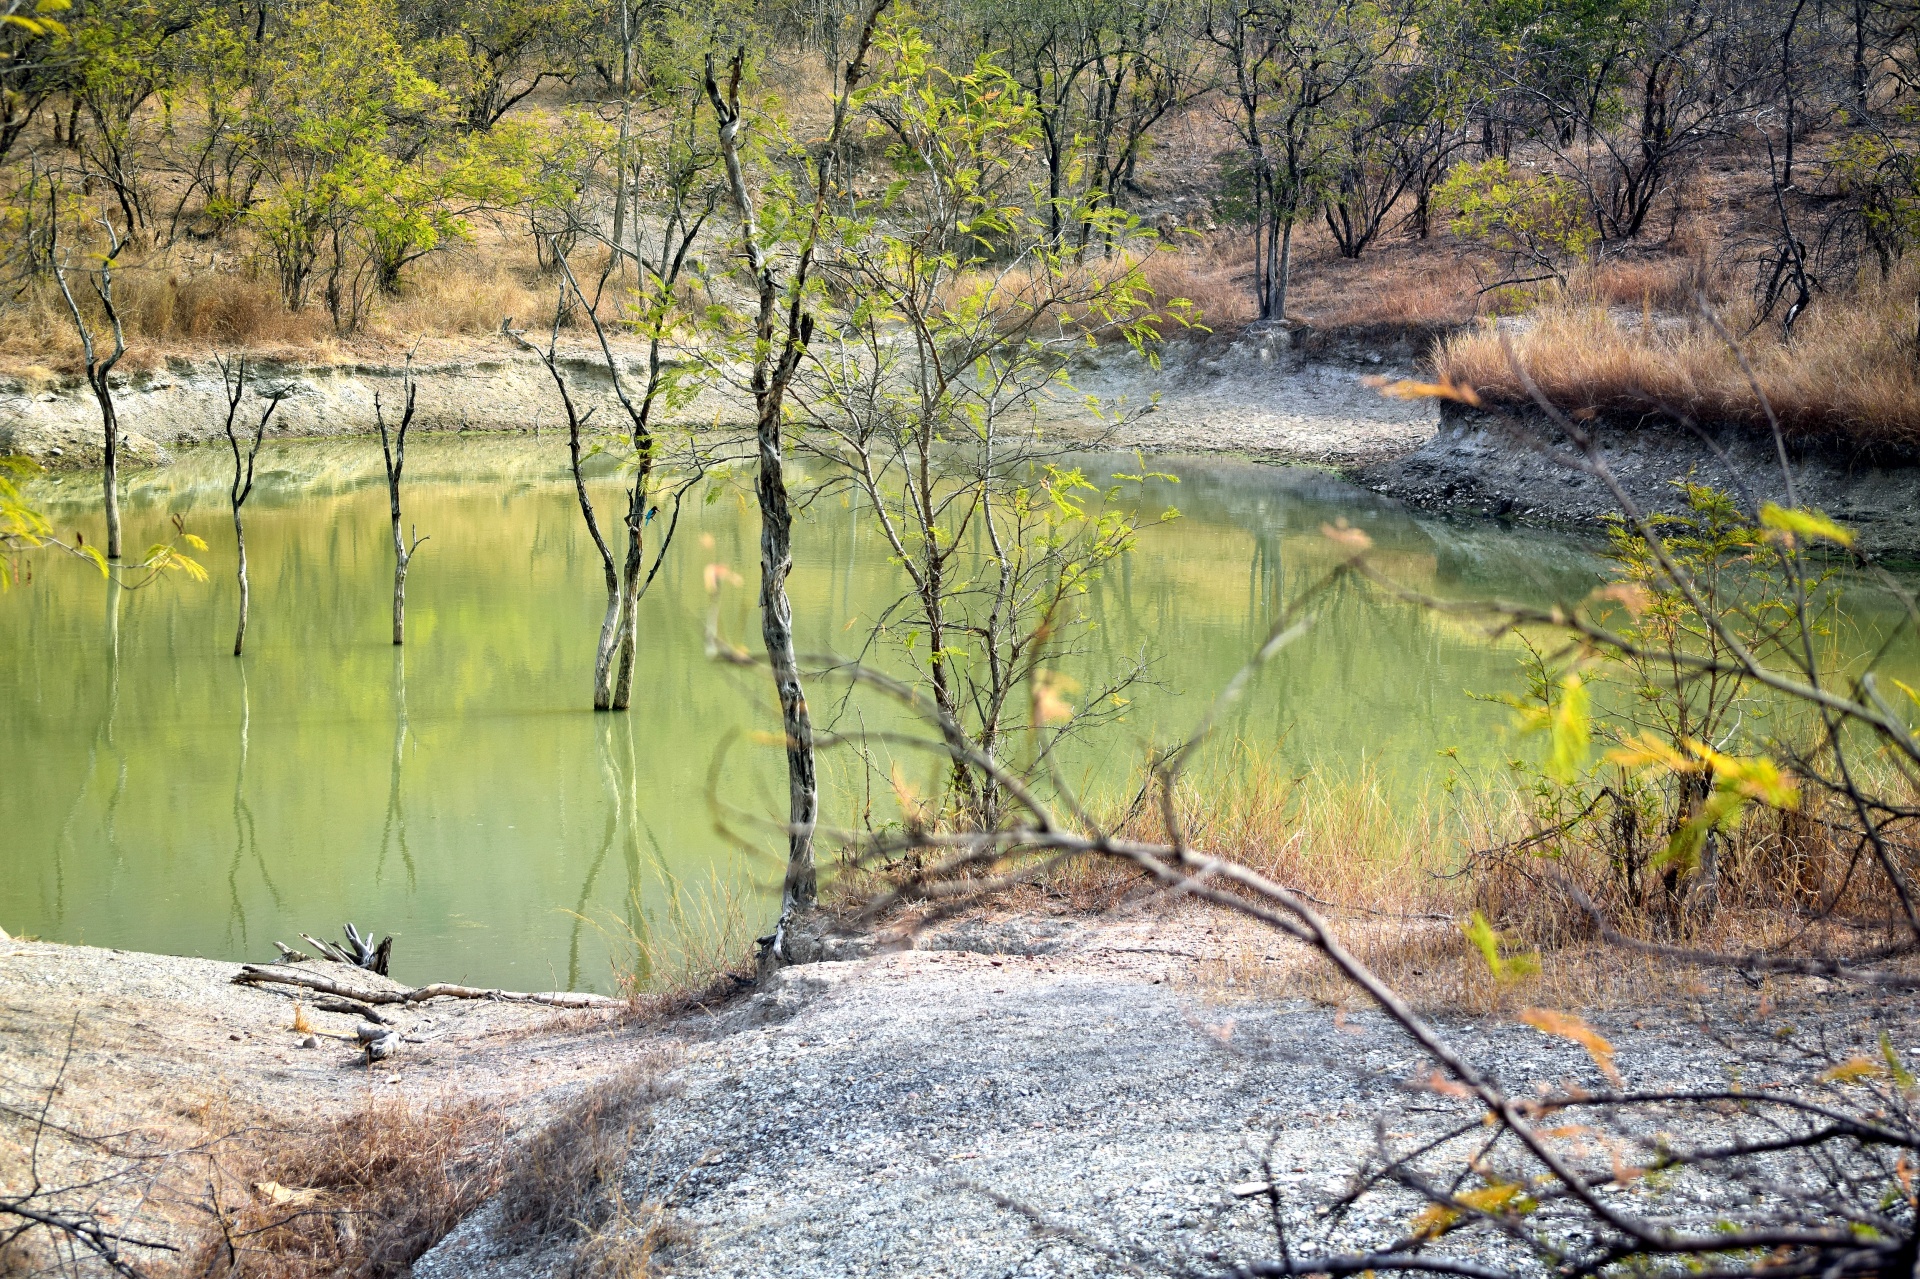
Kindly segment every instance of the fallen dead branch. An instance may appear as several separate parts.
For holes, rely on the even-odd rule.
[[[419,987],[388,990],[357,989],[318,974],[309,973],[284,965],[256,965],[248,964],[232,979],[233,984],[256,985],[289,985],[370,1005],[412,1005],[438,998],[478,999],[566,1008],[625,1007],[625,1001],[604,995],[581,992],[519,992],[437,983]]]

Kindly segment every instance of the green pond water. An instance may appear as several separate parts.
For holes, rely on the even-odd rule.
[[[131,476],[125,503],[130,549],[166,536],[172,516],[209,540],[207,584],[174,577],[136,592],[117,589],[69,557],[36,555],[31,582],[0,598],[0,737],[9,747],[0,793],[0,924],[17,934],[133,949],[262,961],[301,930],[332,936],[345,919],[395,935],[395,976],[527,988],[607,988],[635,933],[667,952],[767,922],[780,837],[742,826],[761,846],[744,849],[716,832],[709,778],[730,805],[771,815],[785,803],[780,756],[751,737],[778,721],[765,677],[714,666],[703,654],[704,566],[723,560],[749,576],[724,616],[730,635],[758,640],[749,604],[758,523],[744,491],[689,503],[675,547],[643,605],[633,711],[590,712],[591,649],[603,606],[599,570],[554,440],[425,437],[410,452],[405,514],[428,537],[409,577],[407,647],[389,644],[391,546],[377,442],[362,440],[269,444],[247,518],[254,601],[245,658],[230,656],[236,599],[225,450],[187,450],[173,466]],[[1267,630],[1277,603],[1325,571],[1333,554],[1320,525],[1341,516],[1372,533],[1381,566],[1408,584],[1449,596],[1579,597],[1602,578],[1591,544],[1533,532],[1420,518],[1314,470],[1161,457],[1181,483],[1151,482],[1137,499],[1146,512],[1177,505],[1184,518],[1146,531],[1137,552],[1094,587],[1091,676],[1145,653],[1155,664],[1121,721],[1066,757],[1074,784],[1099,797],[1130,785],[1151,745],[1178,740]],[[1488,768],[1514,749],[1504,710],[1468,695],[1519,690],[1513,647],[1352,587],[1329,599],[1313,629],[1268,670],[1220,731],[1221,753],[1272,757],[1289,771],[1369,778],[1397,799],[1418,797],[1454,768]],[[865,512],[830,495],[799,522],[792,595],[801,651],[850,651],[899,584]],[[826,768],[825,820],[892,817],[888,786],[840,760]],[[101,536],[97,481],[75,476],[34,486],[60,530]],[[817,713],[847,730],[882,721],[888,710],[816,689]],[[1090,475],[1137,469],[1131,458],[1088,461]],[[605,513],[616,509],[611,480],[597,491]]]

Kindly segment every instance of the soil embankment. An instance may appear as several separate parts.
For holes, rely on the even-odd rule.
[[[1222,453],[1336,469],[1369,488],[1421,508],[1591,526],[1615,508],[1603,485],[1550,455],[1564,444],[1545,423],[1380,396],[1366,379],[1414,375],[1403,343],[1372,352],[1346,343],[1323,355],[1298,350],[1285,332],[1249,332],[1236,340],[1169,344],[1156,365],[1123,346],[1076,354],[1068,368],[1069,381],[1036,407],[1038,422],[1046,430],[1103,447],[1162,453]],[[1713,428],[1704,436],[1663,420],[1595,424],[1609,465],[1636,502],[1649,510],[1677,510],[1684,500],[1674,483],[1690,479],[1777,502],[1787,499],[1771,439],[1744,428]],[[416,364],[419,430],[552,431],[564,424],[550,376],[538,362],[499,336],[460,355]],[[1920,467],[1907,458],[1870,457],[1840,441],[1800,441],[1793,446],[1797,499],[1857,529],[1864,551],[1903,558],[1920,557]],[[257,363],[252,382],[264,393],[287,393],[271,424],[275,438],[370,432],[376,394],[391,413],[402,400],[402,364]],[[130,374],[118,401],[128,454],[137,461],[164,463],[169,448],[220,439],[227,400],[214,362],[175,360],[163,368]],[[100,448],[97,408],[82,384],[28,381],[0,378],[0,453],[23,453],[56,470],[98,465]],[[603,427],[625,421],[597,353],[579,349],[563,358],[579,404]],[[683,412],[683,420],[710,428],[746,424],[747,405],[711,390]]]
[[[1124,347],[1076,355],[1069,369],[1070,382],[1038,407],[1039,420],[1049,431],[1123,448],[1237,453],[1271,461],[1350,466],[1404,454],[1430,435],[1437,419],[1431,406],[1383,400],[1360,380],[1373,364],[1329,364],[1301,359],[1280,336],[1241,340],[1219,350],[1181,343],[1169,349],[1158,368]],[[462,357],[416,363],[417,427],[422,430],[553,431],[565,425],[552,380],[539,362],[498,337]],[[261,362],[251,367],[250,380],[260,393],[286,393],[269,431],[276,438],[368,433],[374,427],[376,394],[393,422],[402,398],[402,364]],[[162,368],[129,375],[118,396],[126,453],[139,462],[164,463],[169,448],[220,439],[227,406],[220,369],[211,361],[174,360]],[[34,382],[0,378],[0,451],[26,454],[53,470],[97,466],[102,448],[97,408],[86,387],[75,380]],[[596,428],[625,422],[598,353],[577,349],[562,362],[582,411],[593,408]],[[680,415],[685,422],[725,426],[750,422],[749,405],[717,391],[704,394]],[[1089,413],[1088,395],[1107,405],[1105,421]],[[244,425],[257,408],[242,408]],[[624,363],[641,357],[617,352]]]
[[[1603,459],[1620,485],[1643,511],[1678,512],[1686,502],[1677,482],[1689,481],[1733,492],[1750,507],[1766,501],[1819,508],[1855,532],[1862,552],[1904,559],[1920,556],[1920,466],[1906,458],[1874,458],[1841,441],[1790,441],[1788,448],[1795,492],[1789,496],[1775,444],[1768,436],[1744,427],[1709,428],[1698,433],[1661,419],[1635,424],[1597,421],[1591,425]],[[1618,510],[1617,500],[1601,480],[1567,464],[1572,449],[1558,430],[1542,418],[1492,414],[1448,404],[1436,431],[1409,453],[1357,467],[1359,482],[1412,505],[1477,514],[1592,526]]]

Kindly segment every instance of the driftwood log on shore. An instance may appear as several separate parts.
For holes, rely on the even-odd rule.
[[[437,983],[415,988],[381,989],[358,989],[319,974],[305,972],[288,965],[258,965],[248,964],[232,979],[234,984],[273,984],[293,986],[370,1005],[412,1005],[438,998],[483,999],[503,1002],[536,1004],[560,1008],[623,1007],[626,1001],[595,993],[553,992],[531,993],[469,987],[447,983]]]

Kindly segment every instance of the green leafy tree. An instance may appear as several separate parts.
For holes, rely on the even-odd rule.
[[[1508,161],[1497,158],[1455,166],[1433,193],[1434,205],[1446,217],[1449,230],[1456,236],[1499,255],[1510,266],[1536,272],[1525,279],[1550,278],[1564,282],[1570,266],[1590,256],[1598,242],[1598,234],[1590,220],[1580,187],[1573,181],[1542,169],[1517,174]]]
[[[1027,775],[1044,767],[1054,740],[1069,724],[1098,722],[1119,689],[1092,689],[1080,713],[1065,699],[1085,622],[1080,603],[1090,583],[1133,546],[1137,528],[1030,420],[1035,398],[1064,383],[1064,356],[1102,336],[1145,348],[1156,335],[1151,295],[1138,269],[1091,271],[1073,249],[1083,225],[1100,241],[1138,242],[1134,221],[1091,190],[1043,203],[1027,189],[1029,157],[1047,138],[1039,109],[1007,71],[986,55],[962,72],[942,68],[919,30],[893,24],[876,41],[877,74],[855,101],[883,124],[889,182],[834,223],[820,265],[834,305],[822,306],[797,394],[813,431],[807,444],[861,493],[903,577],[904,598],[879,623],[875,638],[893,640],[945,721],[960,730],[950,743],[950,817],[972,828],[996,825],[1005,799],[1002,766]],[[1027,760],[1004,766],[1021,740],[1036,743]]]
[[[434,83],[418,72],[397,38],[391,10],[380,0],[309,0],[284,17],[274,56],[249,106],[250,141],[274,185],[271,192],[247,216],[277,267],[284,305],[297,312],[309,304],[317,274],[329,255],[328,300],[348,327],[359,318],[348,252],[360,214],[372,214],[386,220],[393,260],[405,258],[408,246],[442,230],[421,207],[424,192],[408,169],[449,121],[447,102]]]

